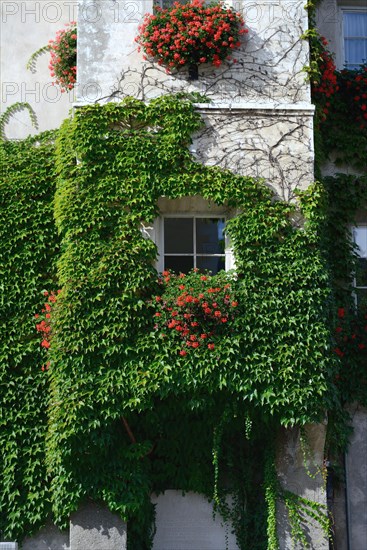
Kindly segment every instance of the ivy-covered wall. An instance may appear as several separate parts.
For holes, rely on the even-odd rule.
[[[241,548],[276,548],[276,498],[281,495],[289,507],[294,535],[302,538],[300,518],[305,508],[322,519],[320,509],[281,490],[274,472],[274,436],[279,426],[318,421],[328,408],[330,429],[328,448],[339,448],[346,443],[343,406],[346,401],[367,399],[364,353],[353,334],[365,337],[365,317],[356,318],[350,278],[356,255],[347,230],[366,195],[366,178],[341,175],[310,186],[296,204],[280,201],[261,181],[196,162],[189,152],[192,133],[200,131],[200,118],[189,100],[168,95],[146,104],[135,99],[78,109],[58,133],[56,147],[50,134],[20,143],[1,143],[4,166],[1,200],[1,239],[3,299],[1,353],[1,399],[8,406],[2,408],[2,463],[0,500],[4,513],[0,526],[3,536],[20,539],[40,527],[48,516],[62,526],[86,496],[101,501],[129,521],[130,550],[148,549],[151,542],[153,511],[148,494],[168,487],[197,491],[212,497],[221,513],[232,520]],[[211,280],[222,289],[229,284],[236,309],[224,331],[215,335],[214,347],[200,346],[185,354],[171,332],[156,332],[157,303],[167,303],[171,275],[159,280],[154,265],[156,246],[142,236],[141,223],[151,223],[158,214],[158,197],[177,198],[194,195],[242,212],[227,224],[236,256],[237,276]],[[360,168],[366,127],[358,128],[348,118],[349,109],[343,94],[328,96],[322,92],[325,71],[332,81],[345,77],[326,70],[319,36],[310,32],[311,43],[317,43],[310,70],[317,110],[317,171],[321,176],[321,163],[336,147],[348,162]],[[47,320],[49,351],[40,347],[34,316],[43,309]],[[48,318],[44,291],[61,290]],[[194,273],[189,292],[210,292]],[[229,509],[224,498],[229,491],[235,497]]]
[[[41,309],[44,299],[43,290],[55,288],[57,278],[56,271],[56,261],[59,249],[59,241],[53,219],[53,199],[56,181],[54,134],[46,134],[38,138],[17,142],[1,142],[0,149],[2,170],[0,186],[0,276],[1,285],[0,362],[0,389],[1,393],[0,438],[1,459],[0,488],[0,505],[1,511],[0,538],[11,536],[16,539],[33,532],[43,525],[50,511],[49,482],[45,465],[45,437],[48,423],[49,381],[42,368],[43,362],[38,335],[35,331],[35,315]]]
[[[50,381],[51,397],[41,401],[48,407],[46,462],[54,519],[62,526],[86,495],[103,502],[129,520],[130,548],[148,548],[152,510],[148,496],[152,491],[175,487],[213,495],[222,513],[232,519],[242,548],[247,548],[249,532],[259,529],[259,548],[266,547],[266,514],[253,484],[260,463],[266,478],[263,496],[272,511],[278,492],[271,469],[275,426],[320,420],[325,407],[337,399],[332,381],[338,364],[333,350],[330,321],[332,301],[329,276],[319,237],[321,188],[313,185],[301,199],[304,222],[296,205],[274,200],[271,191],[259,181],[194,162],[188,150],[191,133],[199,128],[201,122],[190,101],[167,96],[145,104],[137,100],[78,109],[72,119],[65,122],[57,138],[56,160],[57,178],[54,213],[61,241],[61,252],[57,260],[57,287],[62,289],[52,310],[50,349],[34,368],[43,384]],[[157,200],[162,195],[170,199],[197,194],[208,200],[240,209],[241,214],[227,223],[236,256],[237,279],[227,279],[236,299],[236,313],[226,333],[216,340],[215,350],[204,347],[182,356],[171,338],[154,332],[155,307],[151,298],[165,294],[153,266],[157,251],[154,244],[141,235],[141,222],[151,223],[157,215]],[[6,536],[19,536],[25,527],[24,520],[9,524],[7,517],[2,527]],[[55,257],[55,247],[48,238],[44,243],[52,257],[45,265],[51,270]],[[233,510],[226,508],[224,497],[229,489],[235,496]],[[268,534],[275,539],[274,513],[269,513]],[[39,291],[55,289],[55,281],[44,280]],[[242,513],[244,500],[253,503],[246,516]],[[28,518],[27,509],[16,503],[24,518]],[[36,145],[27,144],[29,151],[41,151]],[[9,376],[9,365],[4,363],[4,376]],[[24,175],[14,164],[11,172]],[[27,177],[21,179],[26,189],[29,185]],[[36,306],[28,313],[30,324]],[[39,369],[48,360],[49,370]]]

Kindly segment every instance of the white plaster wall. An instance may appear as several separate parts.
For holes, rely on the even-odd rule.
[[[52,79],[48,67],[49,57],[47,53],[39,58],[36,67],[35,74],[25,68],[31,55],[50,40],[55,38],[56,31],[64,28],[65,23],[75,20],[77,15],[77,0],[2,0],[0,4],[0,39],[1,51],[0,58],[1,92],[0,111],[4,112],[6,108],[17,102],[28,102],[35,111],[38,123],[39,130],[33,128],[28,113],[24,111],[16,113],[6,127],[6,137],[19,139],[40,131],[57,128],[68,114],[74,99],[74,94],[61,94],[59,88],[52,85]]]
[[[235,55],[238,63],[214,69],[210,64],[199,66],[199,79],[191,83],[185,70],[169,75],[155,64],[144,61],[134,41],[144,14],[152,11],[152,0],[94,0],[92,7],[90,0],[79,0],[78,103],[83,104],[93,101],[107,101],[120,99],[127,95],[145,99],[174,91],[200,91],[210,98],[212,104],[196,106],[204,118],[205,128],[195,138],[192,149],[197,161],[210,165],[217,165],[243,175],[262,177],[282,198],[293,199],[295,187],[306,188],[313,179],[313,108],[310,102],[309,86],[305,78],[304,66],[308,61],[308,42],[300,38],[307,27],[307,15],[303,0],[229,0],[230,4],[243,13],[249,31]]]
[[[78,60],[79,80],[78,102],[85,103],[98,96],[105,99],[131,95],[137,97],[147,98],[178,90],[198,91],[206,94],[216,102],[245,101],[253,104],[274,102],[291,104],[309,102],[309,90],[303,69],[308,60],[308,43],[300,38],[307,27],[307,16],[303,0],[263,0],[256,2],[248,0],[232,0],[228,2],[243,13],[249,32],[243,39],[241,47],[235,53],[237,65],[226,65],[214,70],[211,65],[200,65],[199,70],[200,76],[198,81],[189,83],[185,69],[173,75],[167,75],[164,68],[159,68],[157,64],[144,61],[142,53],[138,53],[134,39],[145,13],[152,11],[152,0],[94,0],[92,9],[90,0],[79,0],[79,56]]]
[[[214,106],[210,105],[197,107],[203,117],[204,127],[193,140],[192,150],[197,160],[205,164],[219,166],[239,174],[263,178],[279,196],[287,200],[294,199],[294,188],[306,188],[313,179],[313,106],[307,106],[303,109],[270,107],[255,109],[248,105]]]

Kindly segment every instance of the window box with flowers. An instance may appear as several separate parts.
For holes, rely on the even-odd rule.
[[[67,24],[67,28],[57,32],[55,40],[49,40],[49,48],[51,56],[49,67],[51,76],[55,78],[55,83],[59,85],[62,92],[69,91],[73,89],[75,85],[77,68],[76,64],[77,48],[77,30],[75,21]]]
[[[248,32],[244,25],[244,21],[241,14],[219,2],[206,3],[202,0],[192,0],[191,2],[183,5],[176,1],[171,7],[164,9],[158,6],[154,6],[154,13],[146,15],[142,24],[139,28],[139,34],[135,39],[145,54],[145,59],[150,58],[166,68],[167,74],[186,66],[189,71],[189,78],[194,81],[198,76],[198,65],[209,63],[218,68],[225,60],[230,60],[234,49],[240,47],[240,39],[242,35]]]
[[[50,75],[54,80],[53,84],[59,85],[61,93],[72,91],[76,83],[77,67],[77,30],[76,21],[65,24],[66,28],[57,31],[55,39],[50,39],[47,45],[42,47],[32,54],[27,64],[27,68],[34,72],[36,62],[39,56],[47,52],[51,53],[48,67],[50,71]]]

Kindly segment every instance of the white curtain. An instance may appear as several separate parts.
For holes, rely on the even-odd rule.
[[[367,62],[367,12],[343,12],[344,36],[344,42],[345,64],[348,68],[356,68],[361,64]]]

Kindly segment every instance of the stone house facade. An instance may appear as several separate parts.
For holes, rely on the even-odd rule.
[[[305,189],[314,179],[313,167],[314,159],[313,128],[314,107],[311,102],[310,87],[303,70],[309,59],[308,42],[302,38],[308,26],[308,17],[302,0],[227,0],[227,4],[243,13],[249,31],[235,55],[238,63],[217,69],[207,66],[200,66],[198,80],[190,81],[185,70],[169,76],[162,68],[142,59],[134,40],[143,15],[152,11],[153,0],[80,0],[73,2],[58,1],[46,8],[36,1],[31,12],[29,2],[4,2],[2,6],[3,27],[7,32],[37,26],[44,41],[60,23],[58,17],[70,19],[71,12],[78,18],[78,81],[73,109],[95,102],[107,103],[131,96],[146,100],[168,93],[184,91],[205,94],[210,102],[196,106],[204,121],[204,127],[194,138],[191,151],[195,158],[205,165],[226,168],[238,174],[261,177],[281,199],[292,200],[297,189]],[[157,532],[154,550],[213,550],[236,549],[235,541],[228,537],[228,527],[211,522],[211,507],[197,495],[187,495],[185,500],[178,492],[169,491],[157,500]],[[347,459],[348,488],[335,494],[335,513],[339,550],[362,550],[367,547],[367,467],[363,462],[367,445],[366,411],[357,408],[354,414],[356,431]],[[34,538],[25,540],[24,549],[83,550],[102,547],[107,550],[124,549],[126,544],[126,529],[119,519],[102,508],[80,509],[71,520],[69,533],[60,533],[53,525]],[[20,100],[34,101],[41,129],[57,125],[70,107],[70,97],[53,100],[46,80],[28,80],[7,68],[3,88],[4,105]],[[278,451],[278,472],[284,486],[312,500],[327,504],[324,480],[319,475],[312,479],[306,475],[297,430],[285,430]],[[341,44],[340,33],[348,13],[366,14],[364,2],[354,1],[322,0],[319,10],[319,26],[334,48],[339,67],[344,64],[348,38]],[[160,200],[161,220],[209,215],[208,205],[198,196],[175,201]],[[315,462],[322,466],[325,425],[308,427]],[[280,507],[278,521],[281,550],[291,549],[290,530],[285,511]],[[330,545],[317,525],[312,525],[308,534],[312,549],[326,550]],[[162,222],[148,229],[150,238],[154,238],[163,259]],[[25,122],[21,114],[9,130],[11,137],[21,137]],[[227,269],[235,265],[228,242],[225,262]],[[41,46],[33,43],[20,46],[21,52]],[[224,218],[232,214],[218,208],[214,215]],[[178,536],[178,525],[184,532]]]

